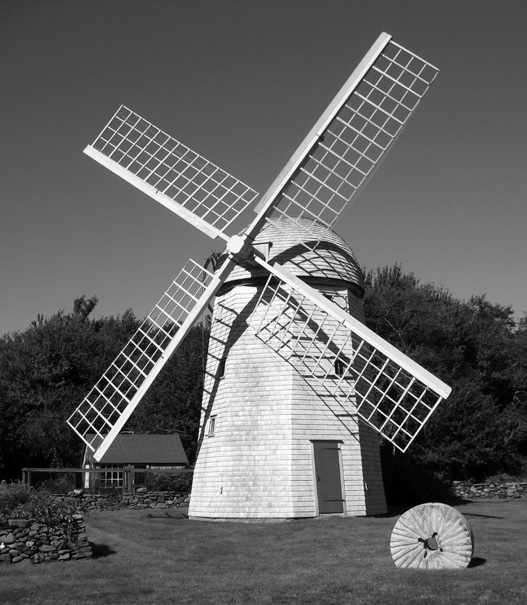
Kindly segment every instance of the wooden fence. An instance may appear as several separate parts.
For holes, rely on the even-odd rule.
[[[136,475],[149,473],[162,474],[169,474],[192,473],[194,469],[184,468],[137,468],[132,465],[124,467],[88,468],[46,468],[28,467],[22,469],[22,481],[26,486],[31,486],[31,482],[35,474],[39,473],[58,474],[76,474],[78,473],[89,474],[122,473],[122,486],[117,486],[125,492],[131,493],[135,491]]]

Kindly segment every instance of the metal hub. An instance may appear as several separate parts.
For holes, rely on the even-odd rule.
[[[429,550],[436,550],[439,548],[439,544],[434,536],[438,534],[434,534],[433,536],[425,540],[424,543],[425,548]]]

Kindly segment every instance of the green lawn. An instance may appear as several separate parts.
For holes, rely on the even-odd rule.
[[[396,515],[383,518],[328,518],[278,523],[215,523],[170,517],[171,511],[125,511],[96,513],[87,519],[89,540],[94,544],[96,559],[35,565],[22,564],[0,567],[0,604],[5,605],[26,603],[75,605],[100,603],[105,605],[139,603],[209,604],[262,603],[285,604],[294,603],[323,605],[328,603],[389,605],[422,603],[447,604],[527,604],[525,541],[527,522],[527,501],[473,502],[456,508],[464,514],[474,533],[476,546],[473,561],[469,569],[453,571],[399,570],[390,558],[389,542]]]

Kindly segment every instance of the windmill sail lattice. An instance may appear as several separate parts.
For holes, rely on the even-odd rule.
[[[315,291],[302,282],[289,282],[287,273],[260,260],[250,244],[268,221],[280,228],[281,218],[297,221],[300,228],[304,228],[303,219],[310,218],[330,228],[346,209],[385,156],[439,71],[382,33],[255,208],[257,215],[242,236],[229,237],[226,231],[247,205],[256,199],[256,192],[124,106],[118,110],[93,144],[84,150],[88,155],[208,235],[226,240],[230,257],[214,276],[192,262],[190,269],[182,272],[159,304],[68,421],[93,450],[88,434],[106,437],[94,456],[99,461],[163,366],[191,328],[238,262],[260,263],[281,285],[271,293],[283,308],[258,329],[258,336],[272,345],[279,343],[282,356],[302,359],[302,367],[318,377],[325,357],[333,355],[353,375],[358,414],[404,450],[449,389],[445,385],[344,313],[326,341],[294,339],[295,330],[306,333],[307,316],[333,314],[333,309],[311,293]],[[341,341],[354,352],[346,358]],[[294,306],[299,299],[305,307]]]
[[[276,223],[282,216],[314,219],[329,227],[342,215],[376,169],[438,74],[438,69],[396,43],[387,35],[383,34],[343,87],[284,170],[285,184],[273,193],[278,196],[270,220]],[[265,203],[265,197],[256,208],[261,209]]]
[[[223,232],[258,195],[254,190],[190,149],[125,106],[121,106],[92,145],[86,148],[85,153],[187,220],[213,238],[220,236],[227,239]]]
[[[213,281],[214,275],[190,259],[177,277],[121,352],[68,420],[69,424],[91,449],[95,449],[93,444],[113,431],[117,433],[138,403],[142,394],[156,376],[170,355],[170,347],[174,345],[174,340],[178,334],[184,334],[182,328]],[[98,450],[98,455],[102,456],[106,448]]]
[[[350,409],[404,453],[435,409],[450,393],[449,387],[378,336],[357,320],[284,269],[275,266],[261,294],[257,308],[265,307],[265,312],[258,314],[258,322],[255,328],[257,337],[295,366],[301,375],[314,378],[333,396],[348,404]]]

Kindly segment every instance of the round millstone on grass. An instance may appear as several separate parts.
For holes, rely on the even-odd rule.
[[[441,569],[467,568],[473,555],[474,543],[472,532],[463,515],[453,508],[447,505],[439,503],[427,503],[415,507],[409,510],[401,516],[395,525],[391,537],[390,546],[392,558],[396,566],[402,568]]]

